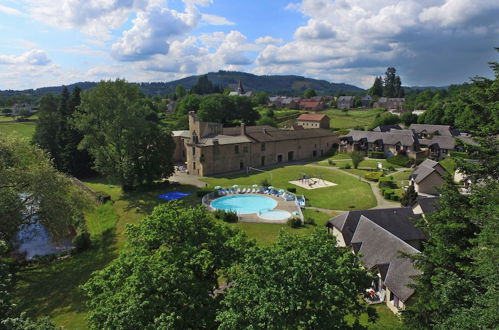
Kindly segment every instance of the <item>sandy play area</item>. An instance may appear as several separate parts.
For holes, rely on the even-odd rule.
[[[338,185],[329,181],[317,178],[308,178],[308,179],[289,181],[289,183],[296,185],[303,188],[311,190],[312,189],[324,188],[329,187],[335,186]]]

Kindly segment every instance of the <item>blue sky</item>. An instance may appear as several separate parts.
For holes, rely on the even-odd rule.
[[[499,1],[495,0],[297,0],[84,0],[0,0],[0,89],[23,89],[105,79],[124,78],[130,81],[168,81],[191,75],[220,70],[237,70],[261,74],[294,74],[369,87],[377,74],[382,76],[387,66],[395,66],[405,85],[444,85],[463,82],[476,75],[492,76],[486,62],[498,60],[498,53],[493,50],[499,45]]]

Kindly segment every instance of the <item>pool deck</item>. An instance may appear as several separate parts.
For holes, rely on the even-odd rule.
[[[287,201],[280,197],[276,197],[271,195],[254,193],[246,194],[230,194],[220,197],[230,196],[245,195],[249,195],[262,196],[270,198],[277,202],[277,206],[272,210],[281,210],[290,212],[291,214],[297,210],[297,206],[295,201]],[[255,213],[250,214],[239,214],[239,222],[250,222],[267,223],[282,224],[287,222],[287,219],[283,220],[269,220],[261,218]]]

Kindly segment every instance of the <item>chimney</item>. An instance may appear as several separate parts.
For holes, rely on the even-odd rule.
[[[245,123],[241,123],[241,134],[242,136],[246,136],[246,127]]]

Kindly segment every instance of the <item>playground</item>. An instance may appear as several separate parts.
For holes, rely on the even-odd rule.
[[[288,182],[292,184],[308,190],[331,187],[335,186],[338,184],[325,180],[321,175],[319,178],[315,177],[312,177],[306,174],[300,174],[299,178],[296,180],[290,181]]]

